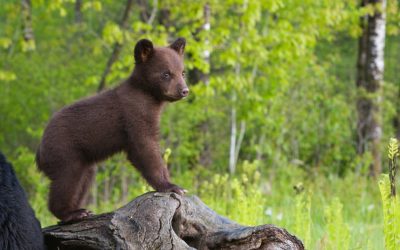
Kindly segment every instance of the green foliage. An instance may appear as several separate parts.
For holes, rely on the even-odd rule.
[[[330,205],[326,207],[325,212],[326,226],[327,230],[326,249],[334,250],[335,249],[342,249],[344,250],[349,249],[350,235],[350,230],[348,225],[344,222],[343,213],[343,205],[337,197],[334,197]]]
[[[397,139],[391,137],[388,147],[389,169],[389,175],[383,173],[379,181],[379,185],[383,207],[384,221],[385,245],[387,250],[398,249],[400,246],[400,202],[398,196],[395,191],[396,189],[396,160],[399,155],[399,145]]]
[[[399,146],[400,147],[397,139],[395,138],[391,138],[388,147],[388,158],[393,162],[400,154]]]
[[[113,86],[129,75],[133,65],[132,49],[138,38],[148,37],[158,44],[165,44],[174,37],[183,36],[188,40],[186,64],[188,72],[195,69],[211,76],[209,86],[191,81],[191,96],[188,101],[171,106],[163,118],[162,135],[164,146],[174,150],[176,157],[171,158],[171,168],[185,169],[194,167],[201,156],[204,144],[211,145],[210,156],[219,168],[228,164],[230,109],[235,108],[238,114],[237,120],[246,124],[245,136],[239,154],[239,159],[253,160],[256,155],[263,157],[267,166],[272,166],[281,161],[300,161],[304,169],[312,169],[318,166],[323,171],[344,175],[354,163],[356,155],[353,145],[346,142],[354,136],[353,114],[355,105],[351,87],[355,82],[342,76],[354,75],[355,49],[347,51],[334,51],[347,47],[356,40],[347,36],[358,29],[358,16],[363,13],[358,8],[357,1],[245,1],[209,2],[212,15],[210,31],[203,29],[203,8],[206,1],[162,1],[156,6],[134,6],[128,28],[122,31],[119,25],[125,2],[101,1],[84,1],[82,8],[83,22],[79,24],[74,23],[74,1],[62,0],[47,4],[43,1],[34,1],[32,11],[36,47],[34,51],[26,52],[19,42],[22,38],[12,27],[19,27],[19,1],[13,0],[2,5],[0,11],[3,22],[0,27],[0,58],[1,62],[0,79],[3,90],[0,94],[0,113],[6,117],[0,125],[1,132],[0,145],[11,152],[20,145],[25,145],[33,151],[50,116],[61,107],[83,97],[94,93],[108,58],[115,42],[124,44],[120,57],[107,77],[108,86]],[[156,18],[150,23],[142,18],[143,7],[149,12],[157,7]],[[165,9],[170,10],[166,26],[158,14]],[[208,133],[197,132],[197,128],[208,119]],[[389,5],[390,20],[395,20],[396,3]],[[211,54],[210,65],[203,57],[206,49]],[[331,71],[346,62],[345,69]],[[386,120],[392,119],[388,113]]]
[[[297,195],[295,198],[295,214],[294,233],[302,240],[304,245],[305,245],[306,249],[310,249],[311,243],[311,224],[312,220],[311,215],[311,200],[312,194],[303,192],[304,191],[299,190]],[[298,188],[301,188],[303,184],[301,183]]]
[[[226,174],[221,175],[217,174],[211,177],[210,181],[204,181],[198,190],[201,198],[207,204],[218,212],[227,216],[240,223],[248,225],[257,225],[262,223],[264,215],[264,207],[262,202],[262,193],[260,187],[260,173],[257,169],[257,163],[252,163],[245,161],[241,166],[242,170],[240,176],[230,176]],[[226,202],[221,202],[221,197],[226,197]]]
[[[5,81],[12,81],[16,79],[16,75],[14,73],[7,71],[0,71],[0,80]]]
[[[20,29],[21,25],[20,1],[10,0],[0,4],[0,147],[14,164],[17,173],[43,226],[56,223],[46,206],[48,182],[34,167],[34,154],[47,121],[60,108],[86,96],[94,95],[115,43],[124,45],[106,80],[106,87],[111,88],[128,76],[134,66],[133,47],[139,38],[148,38],[158,45],[165,45],[180,35],[187,39],[185,64],[191,91],[190,97],[167,107],[161,121],[161,142],[164,159],[168,164],[175,182],[189,190],[189,194],[196,194],[215,210],[243,224],[273,223],[286,228],[300,237],[308,249],[382,249],[384,245],[383,222],[378,186],[367,177],[372,155],[357,156],[355,148],[355,76],[357,53],[357,37],[360,33],[359,16],[374,11],[374,6],[359,8],[359,0],[284,1],[280,0],[261,1],[231,0],[227,1],[183,0],[149,1],[141,6],[135,1],[127,29],[122,29],[119,25],[126,1],[97,0],[83,1],[82,10],[83,22],[75,23],[74,0],[60,0],[54,1],[32,0],[32,25],[35,37],[35,42],[25,43]],[[96,212],[105,212],[117,208],[137,196],[151,189],[130,165],[123,155],[118,155],[99,165],[96,181],[90,196],[90,208]],[[385,81],[382,94],[383,141],[395,132],[392,123],[399,105],[399,20],[398,1],[388,1],[385,64]],[[237,112],[236,122],[246,124],[243,141],[238,150],[237,173],[227,175],[233,109]],[[394,199],[387,196],[388,188],[387,177],[383,177],[379,187],[382,193],[386,242],[396,244],[394,222],[396,207]],[[210,29],[204,29],[204,7],[207,2],[211,10]],[[194,76],[197,71],[209,77],[208,86]],[[200,162],[205,156],[212,163],[208,166],[201,166]],[[300,183],[304,191],[295,193],[292,187]],[[395,159],[395,147],[391,147],[390,156]],[[145,19],[154,12],[156,16],[153,20]],[[210,55],[209,61],[205,60],[206,53]]]
[[[382,202],[383,205],[384,223],[385,243],[386,249],[391,250],[398,249],[400,246],[400,203],[398,197],[391,197],[390,192],[390,183],[388,175],[383,174],[379,181],[379,186],[381,194]]]
[[[16,159],[8,159],[12,163],[17,174],[17,176],[22,186],[25,187],[25,190],[29,198],[30,203],[42,225],[48,225],[53,224],[57,221],[48,210],[47,205],[47,200],[48,186],[49,182],[38,170],[35,164],[35,155],[26,148],[25,147],[21,147],[16,150]]]

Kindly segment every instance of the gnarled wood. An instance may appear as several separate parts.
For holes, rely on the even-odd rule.
[[[196,196],[184,197],[171,193],[161,193],[151,192],[137,198],[123,207],[113,212],[94,216],[72,224],[52,226],[44,229],[45,242],[49,249],[186,249],[304,249],[301,241],[283,229],[278,228],[272,225],[267,225],[252,227],[242,226],[219,215],[209,208]]]

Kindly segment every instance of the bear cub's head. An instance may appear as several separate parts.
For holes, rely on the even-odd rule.
[[[176,101],[188,96],[189,90],[185,82],[184,59],[184,51],[186,42],[184,38],[179,38],[167,47],[154,47],[152,42],[146,39],[141,39],[136,45],[134,50],[135,66],[134,72],[141,80],[140,84],[142,88],[150,92],[150,94],[159,100],[164,101]]]

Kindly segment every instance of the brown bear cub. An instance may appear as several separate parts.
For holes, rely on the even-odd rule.
[[[159,126],[161,112],[166,103],[179,100],[189,95],[189,90],[185,82],[183,60],[186,41],[180,38],[167,47],[154,47],[151,41],[144,39],[137,43],[134,50],[135,66],[133,72],[127,80],[115,88],[77,102],[55,113],[44,132],[42,140],[36,155],[36,161],[39,169],[45,173],[51,180],[49,199],[49,208],[52,213],[63,222],[79,220],[91,214],[88,210],[81,208],[85,203],[90,185],[93,181],[96,170],[96,163],[120,151],[126,152],[129,161],[136,167],[151,186],[159,192],[174,192],[182,195],[185,191],[180,187],[170,182],[169,173],[161,155],[159,144]]]

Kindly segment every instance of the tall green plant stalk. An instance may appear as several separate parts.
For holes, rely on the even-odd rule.
[[[396,160],[399,154],[399,147],[398,140],[394,138],[391,138],[389,144],[388,148],[389,168],[389,173],[391,192],[391,196],[394,197],[396,196],[396,187],[395,183],[396,173]]]
[[[393,250],[400,249],[400,203],[396,194],[395,178],[396,176],[396,159],[399,155],[399,145],[397,139],[391,138],[388,148],[389,168],[389,176],[385,174],[382,175],[379,184],[379,186],[382,198],[384,218],[384,224],[385,246],[387,250]]]
[[[348,224],[344,221],[343,210],[343,205],[340,201],[338,197],[333,197],[331,204],[326,207],[324,212],[326,221],[326,228],[327,236],[326,249],[331,250],[342,249],[344,250],[349,249],[350,239],[351,234],[350,233],[350,228]]]
[[[295,200],[295,220],[294,231],[298,237],[300,237],[307,249],[311,249],[311,225],[312,221],[311,216],[311,200],[312,194],[310,191],[304,192],[301,189],[304,187],[300,186],[300,190],[296,189],[297,193]],[[299,187],[298,184],[295,188]],[[302,183],[299,184],[302,185]]]

